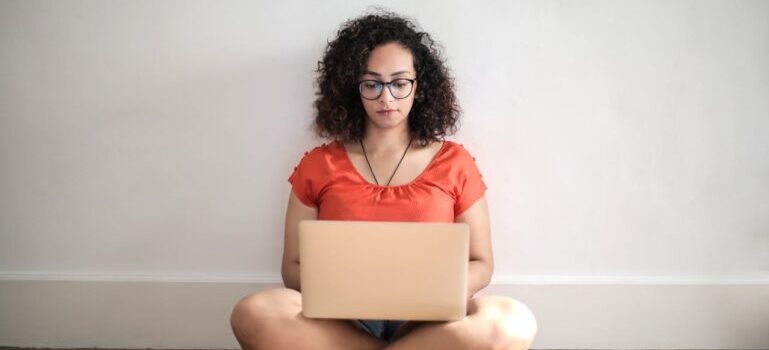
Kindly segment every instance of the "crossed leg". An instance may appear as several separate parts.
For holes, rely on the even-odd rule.
[[[247,350],[303,349],[374,350],[383,349],[386,345],[385,341],[374,337],[356,327],[347,320],[323,319],[315,319],[307,318],[302,315],[301,294],[293,289],[283,288],[273,288],[251,294],[241,299],[234,307],[230,318],[232,329],[242,349]]]
[[[464,319],[451,322],[408,322],[396,336],[396,340],[384,349],[391,350],[432,349],[459,350],[491,349],[498,350],[524,350],[528,349],[537,332],[537,325],[535,317],[526,305],[512,298],[501,296],[481,296],[470,300],[468,304],[468,314]]]
[[[483,296],[472,299],[468,304],[468,315],[464,319],[452,322],[407,322],[399,331],[394,342],[388,345],[385,341],[374,337],[357,328],[350,320],[316,319],[305,318],[301,313],[301,294],[295,290],[284,288],[274,288],[255,293],[241,299],[232,310],[231,323],[234,334],[243,349],[386,349],[390,350],[461,349],[466,350],[483,349],[506,350],[527,350],[537,331],[536,319],[526,305],[511,298],[500,296]]]

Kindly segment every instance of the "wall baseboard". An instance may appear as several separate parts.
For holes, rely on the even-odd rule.
[[[548,275],[520,276],[503,276],[495,275],[491,283],[503,285],[510,284],[518,285],[522,284],[531,285],[559,285],[572,284],[583,285],[587,284],[636,285],[762,285],[769,285],[769,275],[763,276],[708,275],[704,276],[642,276],[638,275],[626,276],[578,276],[570,275],[566,276]],[[199,275],[187,274],[144,274],[112,273],[108,274],[90,273],[49,273],[9,272],[0,272],[0,281],[89,281],[138,282],[179,282],[280,284],[282,280],[280,275],[219,275],[203,274]]]
[[[518,278],[499,278],[478,295],[505,295],[525,303],[537,316],[539,332],[531,348],[536,349],[769,349],[769,282],[755,279],[706,280],[700,279],[570,279],[551,280]],[[282,286],[276,277],[255,278],[261,282],[232,282],[232,278],[193,278],[189,276],[177,278],[140,277],[99,280],[97,274],[79,278],[71,276],[3,274],[0,278],[0,346],[76,348],[239,349],[229,327],[229,315],[233,305],[243,296],[265,288]]]

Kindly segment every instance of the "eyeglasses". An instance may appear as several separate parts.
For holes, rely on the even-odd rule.
[[[384,90],[384,86],[387,86],[392,96],[396,99],[403,99],[407,97],[411,94],[416,79],[396,79],[389,82],[384,82],[376,80],[363,80],[359,82],[359,90],[362,97],[369,100],[375,100],[379,98]]]

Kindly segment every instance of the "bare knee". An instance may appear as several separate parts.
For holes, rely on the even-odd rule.
[[[500,350],[525,350],[529,348],[537,332],[538,327],[536,319],[531,311],[525,304],[512,298],[501,296],[486,296],[479,307],[478,314],[488,320],[491,326],[492,335],[489,340],[489,349]]]
[[[266,330],[269,326],[274,325],[276,320],[290,317],[301,311],[301,294],[295,290],[284,288],[271,288],[248,295],[239,300],[233,308],[230,317],[230,321],[233,332],[238,340],[244,348],[252,348],[255,341],[259,340],[259,334],[275,334]]]

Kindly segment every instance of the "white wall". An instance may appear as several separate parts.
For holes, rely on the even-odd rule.
[[[456,79],[464,112],[461,131],[455,138],[475,155],[488,186],[496,267],[495,285],[592,284],[634,284],[753,285],[759,301],[769,294],[769,1],[486,1],[394,1],[388,7],[417,19],[443,46]],[[304,152],[323,141],[310,135],[314,70],[325,45],[344,20],[361,14],[370,4],[362,1],[258,2],[1,1],[0,14],[0,279],[9,282],[24,280],[107,281],[279,282],[284,211],[290,188],[286,179]],[[742,347],[769,346],[769,338],[755,334],[755,343],[723,343]],[[581,346],[552,334],[545,346]],[[0,334],[0,345],[31,344],[30,338],[5,338]]]

